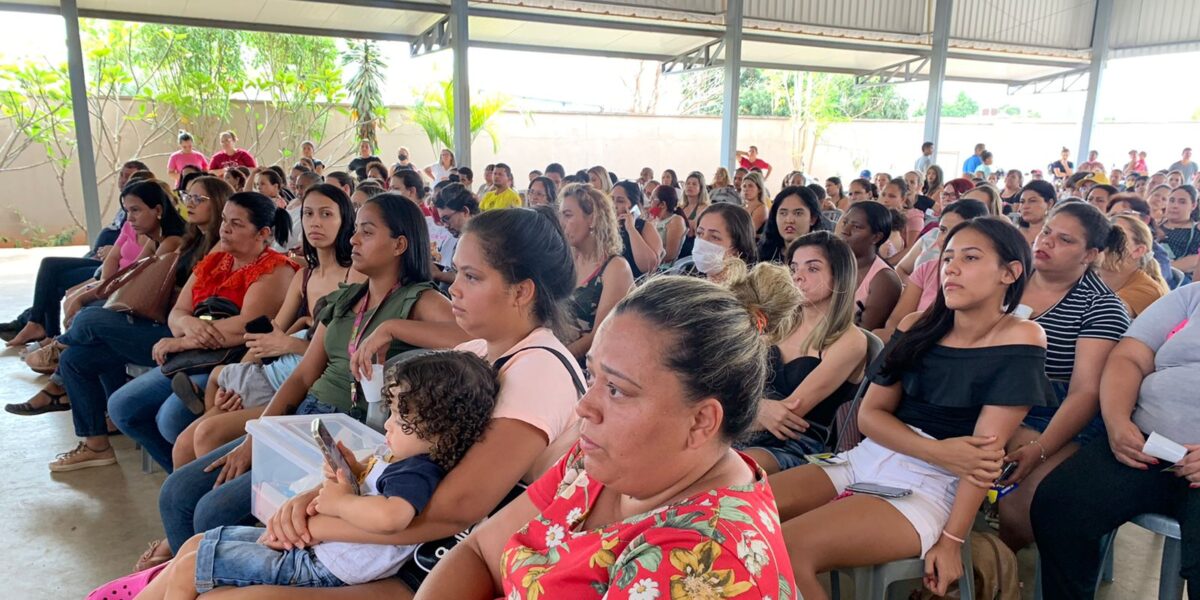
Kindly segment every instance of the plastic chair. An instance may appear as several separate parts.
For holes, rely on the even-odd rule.
[[[1114,579],[1114,543],[1116,530],[1101,538],[1101,546],[1104,554],[1101,570],[1097,577],[1096,588],[1098,589],[1102,583],[1111,583]],[[1034,600],[1042,600],[1043,597],[1040,554],[1035,555],[1034,562],[1035,567],[1034,590]],[[1033,546],[1035,553],[1037,552],[1037,547]]]
[[[1183,597],[1184,581],[1180,574],[1181,564],[1181,530],[1177,520],[1160,514],[1146,513],[1133,518],[1130,522],[1165,538],[1160,570],[1160,579],[1158,600],[1179,600]],[[1104,556],[1103,567],[1098,577],[1097,588],[1100,582],[1112,582],[1116,530],[1101,539]],[[1042,600],[1041,573],[1040,556],[1036,563],[1037,567],[1034,599]]]
[[[892,584],[903,581],[923,579],[925,570],[925,560],[918,558],[911,558],[873,566],[853,568],[852,575],[855,585],[855,600],[886,600],[888,591]],[[971,600],[975,598],[974,589],[973,566],[970,548],[970,539],[962,545],[963,576],[959,580],[960,597],[964,600]],[[840,600],[840,588],[837,571],[830,571],[833,600]]]
[[[863,380],[859,386],[852,401],[839,407],[835,417],[835,423],[838,433],[837,444],[834,450],[838,452],[849,450],[862,441],[863,437],[857,426],[857,414],[863,398],[870,384],[871,368],[881,353],[885,345],[882,340],[871,332],[860,328],[866,336],[868,343],[866,361],[867,368]]]
[[[1171,282],[1173,283],[1172,289],[1179,287],[1185,283],[1186,274],[1181,270],[1172,266],[1170,269]]]

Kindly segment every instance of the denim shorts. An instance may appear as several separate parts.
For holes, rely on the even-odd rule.
[[[1023,426],[1041,433],[1045,431],[1059,407],[1032,407],[1027,414],[1022,423]],[[1097,415],[1071,440],[1081,446],[1096,438],[1108,436],[1101,416]],[[1051,385],[1061,405],[1067,394],[1068,386],[1066,382],[1051,379]]]
[[[259,585],[275,585],[320,588],[343,587],[344,583],[320,564],[311,548],[278,551],[257,542],[266,530],[258,527],[226,526],[212,529],[206,532],[198,547],[196,563],[196,591],[203,594],[217,587],[241,587]]]
[[[768,452],[777,461],[780,471],[807,464],[806,454],[816,454],[828,451],[822,442],[807,435],[801,435],[799,440],[791,439],[781,440],[768,431],[761,431],[751,436],[743,442],[736,445],[737,449],[744,449],[756,448]]]

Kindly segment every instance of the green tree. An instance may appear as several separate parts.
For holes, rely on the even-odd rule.
[[[382,89],[385,78],[384,73],[387,65],[382,58],[377,42],[367,40],[357,41],[347,42],[347,49],[341,53],[341,63],[343,67],[354,67],[354,73],[346,86],[350,97],[352,119],[357,124],[359,140],[368,140],[374,149],[378,147],[377,128],[384,123],[386,114],[383,108]]]
[[[436,153],[444,148],[452,148],[454,137],[453,85],[451,80],[430,86],[411,110],[409,119],[423,129]],[[508,104],[508,99],[502,96],[473,94],[470,109],[470,138],[473,142],[480,133],[487,133],[491,140],[494,152],[499,150],[498,133],[493,122],[494,117]]]
[[[964,92],[960,92],[952,103],[945,104],[942,108],[942,116],[947,117],[964,117],[978,114],[979,110],[979,106],[977,102],[971,98]]]

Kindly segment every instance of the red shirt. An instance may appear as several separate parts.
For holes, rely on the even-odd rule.
[[[739,166],[748,170],[755,168],[757,168],[763,171],[769,170],[771,167],[768,163],[760,158],[755,159],[754,161],[750,161],[747,157],[741,157],[739,160]]]
[[[255,261],[235,270],[233,269],[234,255],[224,252],[213,252],[204,257],[196,266],[193,272],[194,279],[192,297],[193,308],[209,297],[220,296],[234,302],[241,310],[248,288],[261,278],[284,264],[294,270],[299,270],[299,265],[279,252],[268,248],[261,253]]]
[[[209,168],[213,171],[223,169],[230,165],[239,165],[252,169],[257,167],[255,159],[246,150],[238,148],[232,156],[222,150],[215,153],[209,163]]]
[[[581,527],[605,484],[589,479],[584,466],[584,456],[577,444],[557,465],[526,490],[540,514],[509,539],[502,557],[502,581],[506,600],[570,599],[735,598],[798,598],[776,506],[764,472],[749,458],[741,456],[757,475],[753,484],[707,491],[674,504],[590,531]]]

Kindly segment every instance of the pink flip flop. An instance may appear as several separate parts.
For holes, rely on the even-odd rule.
[[[139,572],[117,579],[94,590],[87,596],[87,600],[131,600],[135,597],[164,569],[168,566],[169,561]]]

